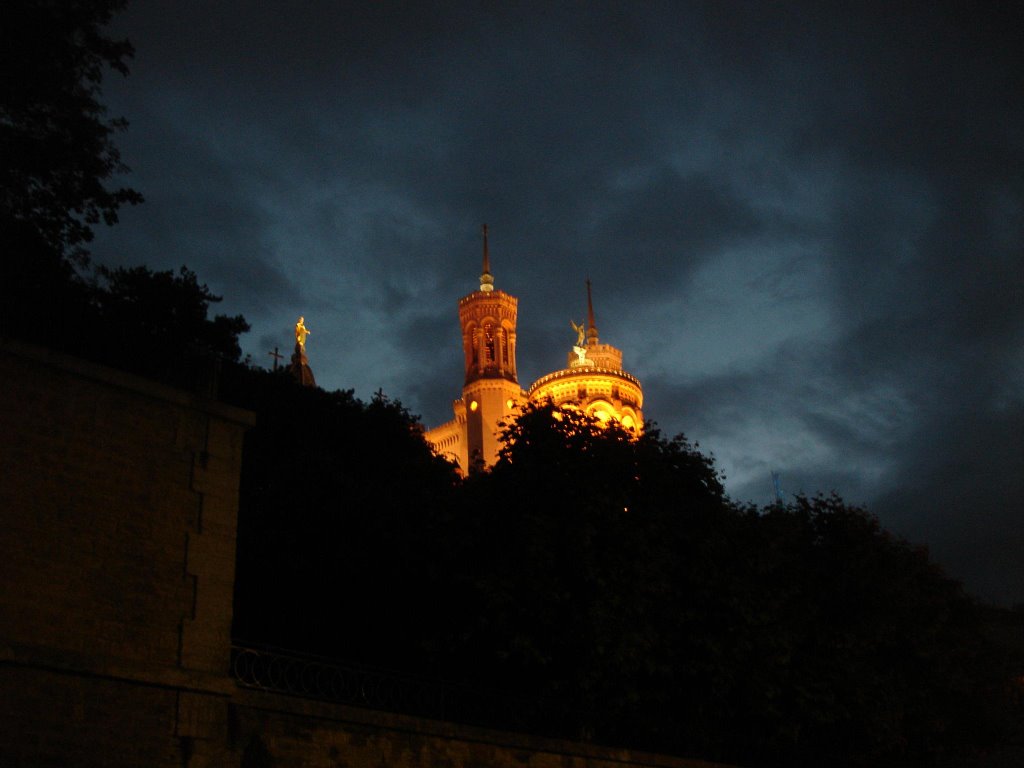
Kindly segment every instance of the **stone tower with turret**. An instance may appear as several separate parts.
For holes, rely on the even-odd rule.
[[[524,401],[524,394],[518,383],[516,367],[516,344],[517,298],[495,288],[490,266],[487,226],[483,226],[483,267],[478,289],[459,300],[459,318],[462,335],[465,374],[462,396],[453,403],[454,419],[427,432],[425,436],[441,454],[456,461],[463,473],[495,463],[500,445],[499,436],[502,423],[511,417],[515,408]]]

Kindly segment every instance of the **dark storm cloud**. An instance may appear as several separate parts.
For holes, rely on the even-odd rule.
[[[685,280],[695,265],[712,256],[731,242],[754,232],[758,226],[757,218],[746,203],[705,175],[685,177],[663,171],[637,189],[622,190],[613,199],[605,199],[606,213],[584,242],[589,251],[600,253],[603,257],[597,266],[609,273],[599,275],[618,287],[616,292],[618,300],[633,303],[672,289],[679,279]]]
[[[1024,567],[1019,556],[1024,542],[1024,531],[1020,524],[1020,499],[1024,498],[1024,460],[1020,441],[1024,430],[1024,406],[1018,401],[1016,408],[966,407],[927,421],[913,434],[913,443],[900,465],[900,482],[875,502],[875,510],[900,532],[915,539],[929,541],[934,555],[956,575],[967,579],[969,586],[985,594],[1018,601],[1024,592]]]
[[[942,562],[984,594],[1020,600],[1024,568],[1017,556],[1022,540],[1016,523],[1024,466],[1020,426],[1022,381],[1017,363],[1024,324],[1024,277],[1020,220],[1024,204],[1020,105],[1009,94],[1019,92],[1021,64],[1010,60],[1005,46],[964,47],[988,20],[974,17],[957,32],[933,22],[904,48],[886,51],[885,69],[865,92],[866,108],[837,125],[832,111],[820,113],[816,144],[838,146],[861,177],[889,181],[856,184],[840,216],[835,257],[837,307],[847,336],[834,357],[844,387],[888,376],[896,390],[908,395],[911,428],[885,451],[890,465],[874,507],[888,523],[915,540],[928,541]],[[997,42],[1005,31],[991,29]]]
[[[133,121],[120,145],[148,202],[98,243],[98,256],[166,268],[186,263],[255,325],[246,348],[260,361],[274,345],[288,349],[294,317],[304,312],[314,333],[308,350],[319,382],[366,395],[381,387],[435,423],[448,419],[463,376],[455,300],[474,288],[480,262],[479,225],[488,221],[497,286],[520,297],[519,364],[522,384],[565,363],[575,321],[585,314],[585,278],[592,277],[601,339],[624,348],[626,365],[645,382],[647,415],[715,451],[735,497],[765,501],[776,469],[787,492],[839,490],[915,541],[925,542],[974,589],[999,600],[1024,600],[1012,510],[1019,510],[1024,379],[1024,81],[1019,49],[1020,10],[966,12],[947,4],[562,3],[558,4],[259,4],[237,0],[225,3],[139,2],[117,22],[139,50],[130,79],[107,86],[112,111]]]
[[[463,371],[463,357],[460,335],[454,311],[448,315],[443,314],[413,318],[402,330],[399,345],[415,369],[421,372],[420,376],[411,377],[410,384],[394,394],[417,413],[422,415],[425,425],[429,427],[438,425],[453,418],[452,402],[459,393]]]
[[[183,264],[204,266],[200,277],[227,296],[231,312],[260,313],[275,305],[296,303],[298,292],[288,278],[274,264],[265,235],[265,222],[253,208],[246,179],[240,178],[204,137],[188,129],[190,116],[165,103],[152,103],[135,111],[137,128],[124,141],[126,154],[135,158],[130,182],[145,193],[147,200],[143,206],[122,212],[123,227],[99,233],[94,251],[101,261],[131,264],[141,261],[154,268],[175,268]]]

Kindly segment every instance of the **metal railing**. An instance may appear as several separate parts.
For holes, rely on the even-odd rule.
[[[232,644],[230,675],[243,687],[311,699],[448,721],[557,737],[579,738],[579,718],[564,708],[543,702],[525,700],[499,693],[393,671],[372,668],[309,655],[298,654],[274,648]]]
[[[324,658],[290,653],[275,649],[232,645],[231,674],[241,686],[307,698],[383,710],[404,712],[431,717],[443,717],[445,712],[444,685],[437,682],[397,673],[342,663]]]

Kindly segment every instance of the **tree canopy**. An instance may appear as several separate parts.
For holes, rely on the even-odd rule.
[[[141,194],[113,182],[125,170],[113,137],[128,124],[121,118],[109,118],[101,99],[101,83],[108,70],[127,76],[133,50],[129,41],[112,39],[104,30],[124,0],[13,0],[5,6],[4,23],[0,28],[0,217],[0,326],[5,334],[54,347],[174,383],[193,385],[213,359],[237,360],[240,354],[238,336],[249,328],[243,317],[207,316],[210,304],[220,301],[184,267],[178,274],[135,268],[97,268],[90,275],[86,248],[96,224],[114,224],[121,205],[141,202]]]
[[[195,273],[183,266],[178,272],[150,270],[144,267],[116,268],[99,267],[89,289],[90,306],[88,316],[96,325],[83,347],[106,362],[173,383],[188,385],[195,384],[196,367],[208,366],[217,361],[237,362],[241,355],[239,336],[250,329],[243,316],[209,315],[210,305],[222,301],[204,284],[199,283]]]
[[[456,584],[444,587],[454,597],[443,623],[450,671],[492,681],[516,693],[557,699],[574,713],[579,733],[603,741],[752,764],[862,765],[925,760],[948,751],[995,740],[1010,711],[1005,694],[1013,676],[987,635],[984,611],[930,561],[927,552],[887,533],[872,515],[833,496],[804,498],[762,509],[735,504],[726,497],[714,462],[680,436],[668,440],[652,429],[638,439],[612,425],[609,429],[575,411],[546,406],[531,406],[506,430],[504,450],[492,471],[465,483],[446,541],[455,543],[446,565]]]
[[[99,223],[113,224],[121,205],[141,202],[141,195],[132,189],[109,185],[114,176],[126,171],[112,136],[127,126],[123,118],[108,118],[100,97],[101,80],[108,69],[126,75],[133,48],[126,40],[112,40],[103,30],[125,0],[13,0],[5,5],[5,21],[0,30],[0,72],[5,73],[0,88],[0,226],[4,249],[35,258],[67,257],[81,261],[85,254],[83,244],[92,239],[92,227]]]
[[[290,406],[257,430],[247,452],[239,542],[239,609],[247,638],[329,655],[432,674],[533,704],[530,717],[495,724],[678,754],[755,765],[902,765],[998,743],[1016,712],[1011,697],[1022,659],[992,641],[990,616],[931,562],[926,551],[888,534],[870,514],[834,496],[803,498],[761,509],[730,502],[712,460],[680,436],[669,440],[652,429],[639,438],[570,410],[531,405],[507,428],[501,457],[493,469],[460,482],[428,456],[414,423],[384,400],[362,405],[345,393],[306,395],[308,409]],[[1004,613],[1001,620],[1021,629],[1020,619]]]
[[[266,372],[240,366],[227,366],[222,382],[221,397],[256,412],[257,423],[246,436],[241,477],[234,632],[245,640],[389,667],[423,670],[428,666],[415,629],[428,624],[433,602],[422,573],[434,540],[430,526],[441,514],[457,481],[454,467],[431,452],[416,418],[399,403],[379,393],[365,403],[348,391],[331,392],[298,385],[286,371]]]

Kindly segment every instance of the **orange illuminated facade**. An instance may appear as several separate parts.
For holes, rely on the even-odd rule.
[[[425,437],[438,453],[457,463],[463,473],[494,464],[500,448],[501,423],[514,417],[516,409],[526,402],[552,402],[558,406],[578,408],[603,422],[613,420],[639,432],[643,427],[643,395],[640,381],[622,369],[622,351],[612,346],[600,343],[595,322],[589,280],[587,284],[588,302],[588,320],[585,337],[582,326],[577,326],[579,337],[569,354],[566,367],[543,376],[524,392],[518,384],[515,359],[516,343],[517,298],[493,288],[486,224],[483,229],[483,272],[480,277],[480,288],[459,300],[459,317],[462,334],[465,374],[462,396],[453,403],[454,419],[425,433]]]
[[[453,403],[454,419],[427,432],[425,436],[438,453],[456,462],[463,473],[479,466],[490,466],[496,461],[499,448],[500,423],[512,416],[514,409],[524,402],[525,394],[518,384],[515,359],[516,345],[517,298],[494,288],[494,279],[490,271],[486,224],[483,229],[483,271],[480,277],[480,288],[459,300],[459,317],[462,334],[465,374],[462,396]]]
[[[643,431],[643,392],[639,380],[624,370],[622,364],[622,351],[610,345],[600,343],[594,316],[589,279],[587,283],[588,303],[588,324],[585,340],[573,347],[568,356],[567,367],[541,377],[528,389],[528,399],[532,402],[552,402],[557,406],[581,408],[586,414],[605,422],[612,420],[620,422],[625,428]]]

